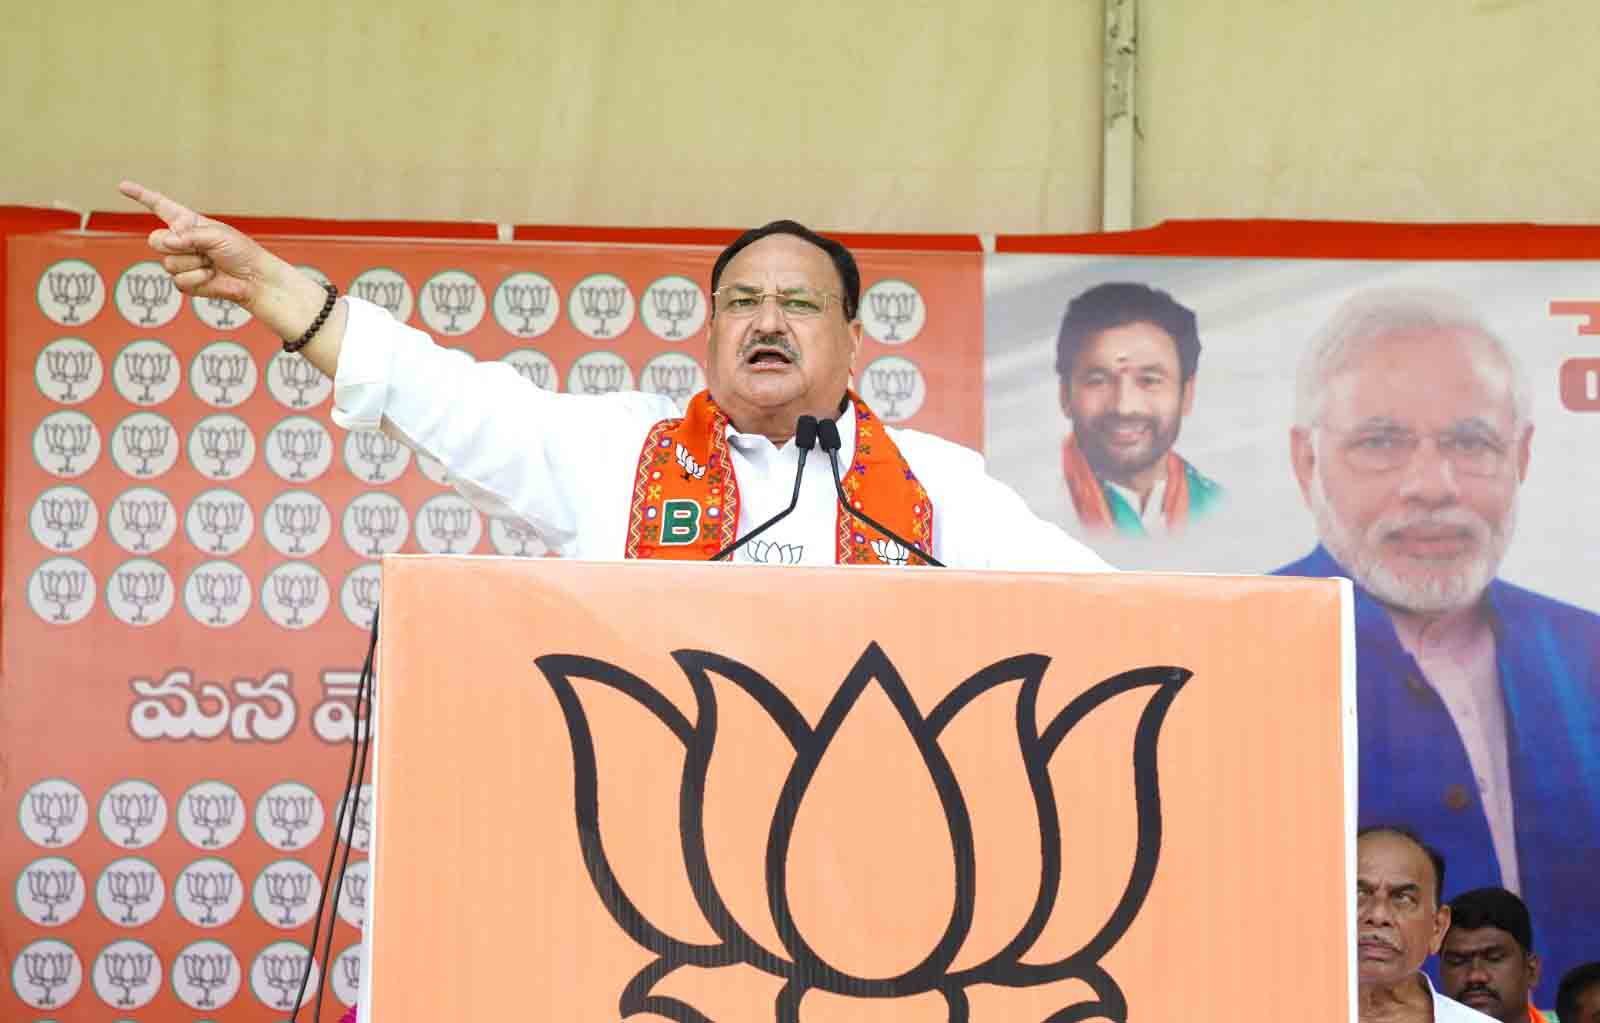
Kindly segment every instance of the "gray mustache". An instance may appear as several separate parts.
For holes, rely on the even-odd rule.
[[[787,337],[781,334],[770,334],[753,336],[740,348],[739,355],[740,360],[747,359],[753,351],[764,348],[770,348],[779,350],[791,361],[798,361],[799,355],[798,350]]]

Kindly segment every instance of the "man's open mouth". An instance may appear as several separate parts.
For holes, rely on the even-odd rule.
[[[790,365],[794,361],[790,355],[782,349],[774,347],[762,346],[754,349],[746,355],[745,362],[749,365]]]

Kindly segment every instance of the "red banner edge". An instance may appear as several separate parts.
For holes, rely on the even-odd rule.
[[[1415,223],[1262,219],[1170,220],[1149,228],[1123,232],[1039,235],[1003,235],[996,238],[997,253],[1084,254],[1222,257],[1349,259],[1515,260],[1600,258],[1600,226],[1567,224],[1499,223]]]

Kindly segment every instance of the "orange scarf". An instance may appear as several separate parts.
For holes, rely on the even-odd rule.
[[[627,558],[705,560],[735,541],[739,515],[739,495],[727,439],[728,418],[704,390],[693,397],[683,418],[658,421],[647,434],[638,462],[625,549]],[[862,400],[852,391],[847,394],[854,408],[856,429],[853,460],[841,483],[852,504],[931,554],[933,531],[933,510],[930,498],[883,427]],[[841,509],[837,512],[836,563],[881,564],[891,559],[897,544]],[[873,549],[876,541],[889,557],[882,557]],[[912,554],[905,564],[922,563]]]
[[[1075,434],[1068,437],[1063,450],[1063,474],[1079,518],[1086,529],[1097,531],[1111,531],[1116,525],[1105,490],[1076,441]],[[1166,485],[1162,511],[1170,531],[1177,531],[1187,522],[1189,511],[1189,486],[1182,459],[1169,450],[1165,459]],[[1130,509],[1136,518],[1138,509]]]

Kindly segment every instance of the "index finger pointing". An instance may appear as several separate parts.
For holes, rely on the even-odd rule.
[[[176,231],[181,231],[194,226],[200,219],[195,212],[158,192],[131,181],[122,181],[118,189],[126,196],[140,203],[160,218]]]

